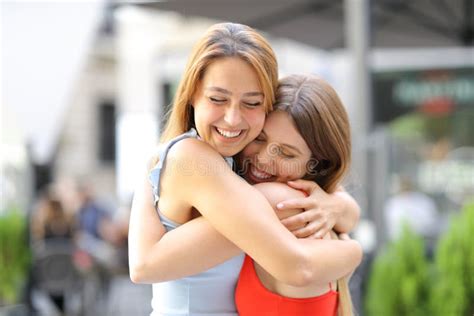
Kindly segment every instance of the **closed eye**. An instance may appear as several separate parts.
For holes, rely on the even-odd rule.
[[[211,100],[211,102],[220,103],[226,102],[227,100],[226,98],[214,97],[209,97],[209,100]]]
[[[211,102],[218,103],[222,103],[226,102],[226,99],[223,98],[209,97],[209,99]]]
[[[250,107],[257,107],[261,105],[263,103],[259,101],[257,102],[244,102],[244,104]]]
[[[282,151],[280,152],[283,157],[289,159],[295,158],[295,156],[291,154],[286,153]]]

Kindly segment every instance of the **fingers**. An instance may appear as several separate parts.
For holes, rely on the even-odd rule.
[[[282,223],[288,230],[293,231],[304,228],[307,224],[309,222],[298,219],[295,220],[291,217],[288,218],[281,221]]]
[[[282,220],[281,219],[282,224],[286,227],[291,231],[292,231],[305,227],[309,222],[313,221],[318,218],[318,214],[314,212],[310,211],[306,211],[286,218]]]
[[[339,239],[342,240],[351,240],[351,239],[347,233],[342,233],[338,235]]]
[[[297,237],[300,238],[306,238],[311,237],[309,238],[319,239],[323,237],[329,230],[329,229],[325,223],[321,221],[313,221],[304,227],[297,230],[291,232]]]
[[[305,198],[298,198],[296,199],[292,199],[284,201],[281,202],[277,204],[277,208],[280,210],[301,209],[311,209],[316,207],[315,203],[311,199]]]
[[[330,232],[331,228],[328,224],[326,224],[324,225],[312,235],[312,238],[315,239],[321,239],[327,234]]]
[[[321,189],[317,183],[313,181],[299,179],[299,180],[292,181],[288,181],[287,184],[291,187],[295,189],[304,191],[308,193],[309,194],[315,190],[318,189],[322,190]]]
[[[306,238],[313,239],[323,239],[325,235],[329,233],[329,229],[325,228],[325,227],[313,234]]]

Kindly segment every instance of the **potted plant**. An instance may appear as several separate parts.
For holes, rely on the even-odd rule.
[[[405,224],[401,237],[386,247],[375,259],[372,267],[372,271],[369,280],[367,294],[365,300],[366,315],[370,315],[377,316],[382,315],[386,316],[411,315],[428,315],[429,279],[429,265],[425,255],[425,246],[422,238],[418,236]]]
[[[28,244],[27,223],[25,216],[15,209],[11,209],[3,213],[0,213],[0,305],[14,304],[19,301],[19,296],[26,280],[27,276],[30,259],[30,252]]]
[[[452,219],[450,227],[447,232],[443,235],[438,244],[435,259],[435,275],[431,300],[433,315],[464,315],[469,316],[474,315],[474,200],[464,206],[460,215]]]

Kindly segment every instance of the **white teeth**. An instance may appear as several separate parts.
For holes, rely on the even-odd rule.
[[[253,176],[259,179],[264,180],[268,179],[272,177],[272,175],[265,172],[259,170],[253,165],[252,164],[250,170]]]
[[[236,131],[232,131],[234,132],[223,130],[221,129],[216,127],[216,129],[219,133],[221,135],[228,138],[233,138],[237,137],[241,134],[242,130]]]

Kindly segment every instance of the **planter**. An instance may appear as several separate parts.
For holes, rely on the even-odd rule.
[[[18,303],[27,278],[30,259],[30,252],[28,244],[27,231],[27,221],[25,216],[14,210],[10,210],[0,215],[0,306]]]

